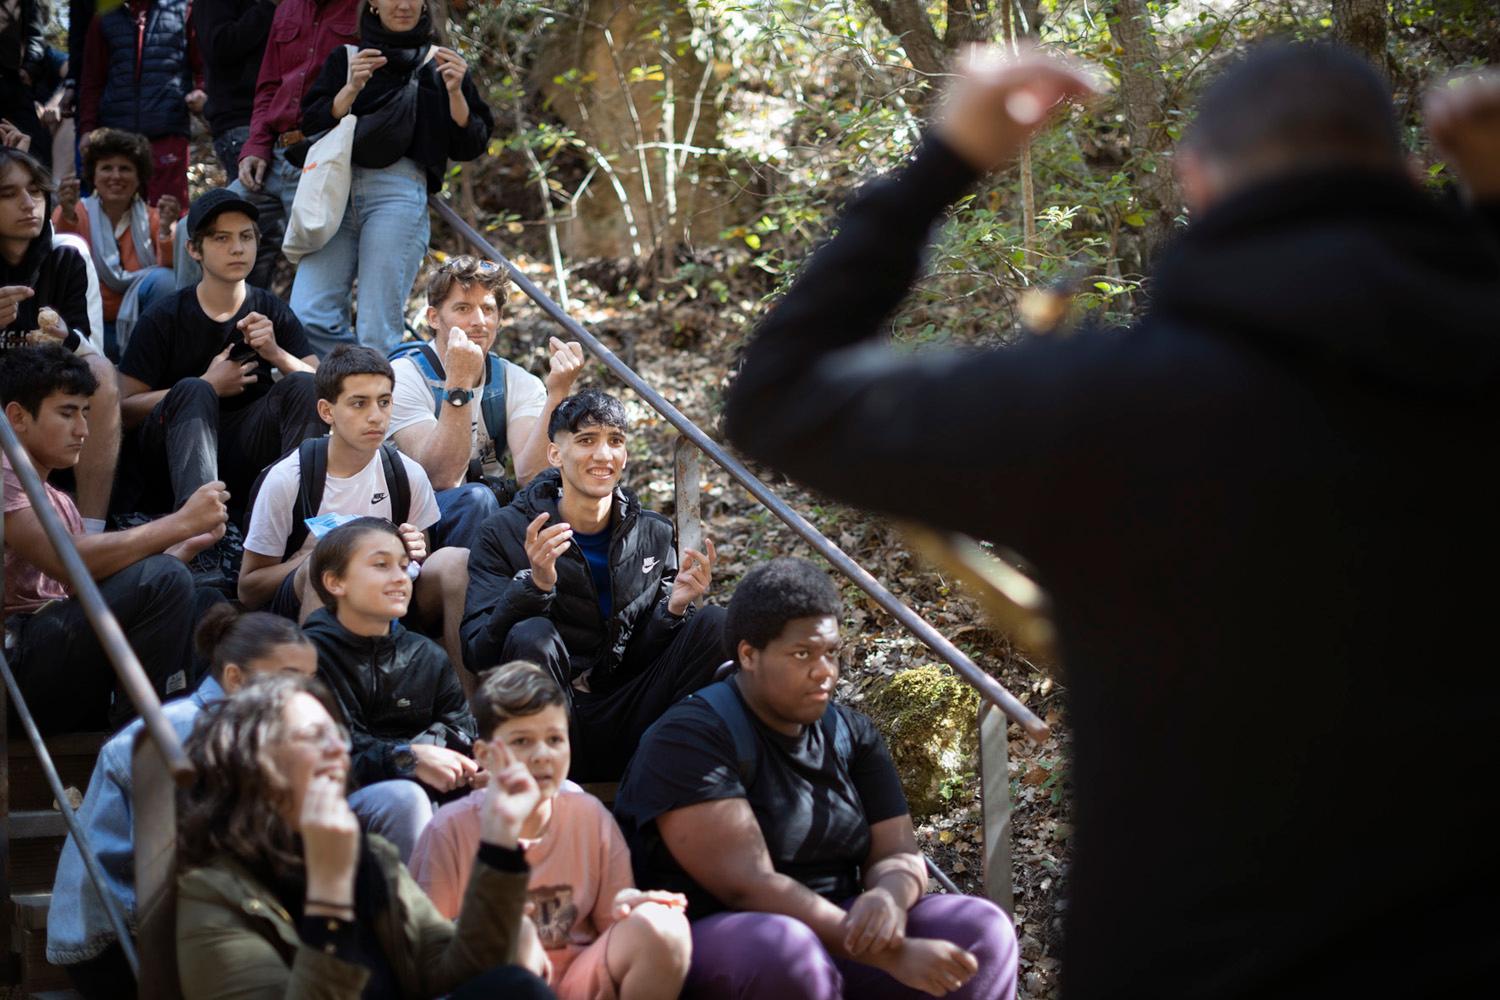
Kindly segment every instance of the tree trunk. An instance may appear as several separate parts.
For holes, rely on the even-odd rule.
[[[1387,45],[1388,19],[1387,0],[1331,0],[1331,16],[1335,37],[1342,43],[1365,55],[1388,80],[1391,75]]]
[[[1135,184],[1145,216],[1144,236],[1145,246],[1141,258],[1141,271],[1148,271],[1152,258],[1165,241],[1180,204],[1170,168],[1164,156],[1170,145],[1170,137],[1163,126],[1166,118],[1166,91],[1159,68],[1161,60],[1153,28],[1143,0],[1114,0],[1108,24],[1111,35],[1120,52],[1120,92],[1134,159],[1139,166]]]

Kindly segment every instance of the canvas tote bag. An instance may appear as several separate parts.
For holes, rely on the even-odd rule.
[[[301,258],[324,247],[339,229],[349,201],[353,144],[358,120],[352,110],[308,149],[282,243],[282,252],[293,265],[297,264]],[[352,78],[352,60],[358,50],[355,46],[345,45],[350,70],[345,82]]]

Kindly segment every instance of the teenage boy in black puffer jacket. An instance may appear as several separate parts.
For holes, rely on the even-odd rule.
[[[694,606],[708,592],[715,555],[711,541],[705,553],[687,550],[680,569],[671,524],[665,517],[642,509],[635,495],[618,484],[626,463],[627,417],[619,400],[593,389],[565,399],[549,419],[549,470],[540,473],[517,498],[484,526],[469,561],[470,576],[462,629],[467,667],[475,672],[521,658],[547,667],[572,696],[575,727],[573,774],[580,782],[617,780],[643,731],[671,704],[710,681],[724,657],[721,608]]]

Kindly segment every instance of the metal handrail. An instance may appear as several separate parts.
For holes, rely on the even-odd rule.
[[[869,573],[781,499],[743,465],[647,383],[642,378],[549,297],[443,200],[435,195],[428,200],[441,217],[478,250],[506,268],[514,283],[549,317],[596,355],[606,367],[789,527],[841,573],[855,583],[958,673],[985,701],[993,704],[1038,742],[1048,738],[1049,726]]]
[[[182,787],[190,782],[194,772],[173,729],[162,713],[160,702],[151,683],[73,543],[72,536],[52,506],[41,480],[8,420],[0,415],[0,446],[17,476],[53,548],[63,564],[73,591],[115,672],[176,783]]]
[[[87,837],[80,825],[62,782],[6,657],[0,653],[0,671],[12,704],[31,744],[65,824],[74,840],[89,877],[104,907],[132,973],[139,977],[141,964],[118,899],[108,889],[94,853],[89,847]]]

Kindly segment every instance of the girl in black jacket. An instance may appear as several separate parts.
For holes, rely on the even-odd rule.
[[[344,712],[352,743],[351,776],[361,785],[394,778],[416,779],[435,796],[468,791],[477,768],[470,756],[477,729],[455,670],[439,644],[402,626],[399,619],[406,614],[412,594],[409,557],[395,526],[381,518],[360,517],[331,531],[318,543],[311,557],[310,580],[326,606],[310,615],[303,629],[318,651],[318,676],[330,687]]]
[[[354,342],[349,316],[350,288],[358,276],[360,305],[356,329],[358,342],[386,353],[402,340],[404,307],[429,241],[426,195],[440,190],[449,160],[470,161],[484,153],[493,127],[492,113],[480,96],[461,55],[433,44],[432,20],[419,0],[371,0],[360,19],[360,48],[342,47],[333,50],[303,102],[303,128],[311,137],[331,129],[348,113],[357,115],[349,200],[339,230],[322,249],[301,258],[290,301],[320,357],[342,342]]]

